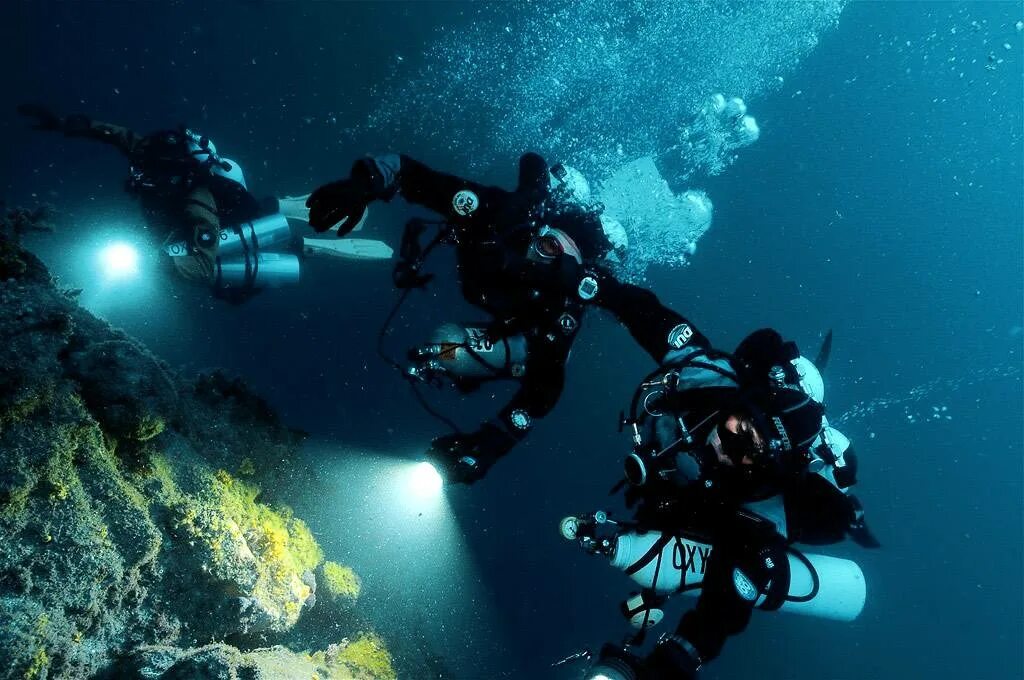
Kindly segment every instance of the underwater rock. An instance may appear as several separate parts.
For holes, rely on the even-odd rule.
[[[0,280],[22,277],[26,275],[35,280],[50,278],[45,266],[37,259],[31,256],[25,256],[21,246],[21,240],[27,234],[35,232],[50,232],[54,230],[50,222],[53,210],[48,206],[41,206],[34,209],[9,208],[0,200]]]
[[[198,491],[193,494],[182,494],[174,506],[175,516],[174,531],[195,549],[184,553],[181,567],[203,574],[210,587],[231,600],[223,603],[236,612],[226,620],[238,622],[238,628],[222,630],[221,634],[286,631],[297,621],[304,604],[313,591],[304,577],[323,561],[323,553],[305,524],[294,516],[287,507],[273,508],[257,501],[260,489],[234,478],[222,469],[200,481]]]
[[[67,374],[79,384],[79,392],[92,413],[96,415],[105,432],[117,438],[134,442],[145,442],[160,434],[166,426],[164,414],[173,413],[178,400],[176,388],[165,367],[149,353],[128,340],[115,340],[90,344],[80,351],[72,351],[66,361]]]
[[[241,678],[248,680],[308,680],[314,678],[321,680],[392,680],[396,677],[390,656],[376,636],[362,636],[354,642],[345,641],[331,646],[325,651],[312,654],[294,652],[282,646],[257,649],[246,652],[225,644],[214,644],[192,649],[182,649],[164,646],[146,646],[138,648],[122,669],[135,677],[151,680],[191,680],[196,678],[234,680]]]
[[[309,528],[278,498],[266,498],[260,488],[282,489],[273,481],[286,473],[302,435],[283,426],[266,404],[239,382],[215,374],[193,382],[183,380],[138,343],[80,308],[72,297],[58,290],[43,265],[2,232],[0,246],[9,276],[0,280],[0,654],[0,678],[78,678],[87,677],[238,678],[381,678],[394,677],[389,654],[377,637],[364,636],[332,656],[320,651],[321,658],[268,645],[288,630],[294,650],[320,646],[301,640],[296,622],[311,606],[323,554]]]
[[[318,575],[321,583],[321,596],[330,603],[349,605],[357,600],[361,591],[361,581],[357,574],[350,568],[331,561],[327,561],[321,565]]]

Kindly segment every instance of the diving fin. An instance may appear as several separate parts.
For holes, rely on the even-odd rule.
[[[851,526],[848,530],[848,534],[855,544],[863,548],[870,549],[876,549],[881,547],[880,543],[873,533],[863,521],[855,526]]]
[[[304,196],[292,197],[291,196],[278,198],[279,210],[286,218],[308,223],[309,210],[305,205],[308,195]]]
[[[306,204],[309,194],[302,196],[296,196],[282,197],[278,199],[279,206],[279,210],[286,218],[302,222],[308,224],[309,220],[309,209]],[[357,231],[362,229],[364,225],[369,211],[366,210],[362,218],[351,231]],[[333,226],[329,231],[336,231],[342,223]]]
[[[829,360],[832,346],[833,333],[831,328],[827,333],[818,354],[813,363],[820,373],[824,373],[824,372]]]
[[[376,240],[347,238],[339,239],[335,238],[317,239],[307,237],[303,239],[303,249],[306,256],[327,256],[351,259],[378,260],[387,260],[393,258],[393,249],[384,242]]]

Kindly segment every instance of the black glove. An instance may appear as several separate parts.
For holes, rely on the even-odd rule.
[[[344,220],[344,224],[338,230],[338,236],[343,237],[352,231],[365,214],[369,203],[375,199],[370,183],[358,174],[349,178],[326,184],[316,189],[306,201],[306,206],[310,209],[309,223],[316,232],[324,232]]]
[[[471,484],[482,478],[498,459],[510,450],[515,443],[515,439],[501,428],[490,423],[484,423],[478,431],[466,434],[456,433],[439,437],[433,441],[426,457],[437,465],[446,481],[452,483]]]
[[[695,680],[700,663],[695,651],[691,652],[686,648],[691,646],[676,635],[666,637],[659,642],[651,653],[644,661],[644,672],[639,676],[644,680]]]
[[[19,104],[16,109],[19,114],[35,120],[35,123],[32,125],[33,129],[44,131],[62,131],[64,128],[64,120],[45,107],[33,104]]]
[[[435,438],[425,457],[436,465],[446,482],[460,484],[471,484],[483,477],[490,465],[474,451],[473,434],[451,434]]]

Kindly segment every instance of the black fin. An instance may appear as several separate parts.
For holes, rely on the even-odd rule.
[[[814,364],[820,373],[824,373],[824,372],[829,360],[832,346],[833,333],[831,328],[827,333],[817,356],[814,361]]]
[[[879,541],[865,524],[861,523],[860,526],[849,529],[849,534],[854,543],[863,548],[870,549],[879,549],[881,545]]]

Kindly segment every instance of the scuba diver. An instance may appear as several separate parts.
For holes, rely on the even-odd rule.
[[[217,296],[236,303],[246,300],[263,287],[275,287],[297,282],[301,273],[298,255],[273,249],[288,250],[293,235],[287,219],[306,221],[305,197],[257,199],[248,189],[239,163],[219,155],[212,140],[184,126],[143,136],[125,127],[99,121],[78,114],[62,117],[39,105],[23,104],[17,107],[18,113],[33,120],[33,129],[63,133],[67,137],[95,140],[116,147],[130,162],[130,173],[124,188],[140,200],[146,223],[165,239],[162,249],[178,274],[187,281],[209,284]],[[380,242],[352,239],[337,242],[319,239],[304,239],[304,253],[387,260],[392,250]]]
[[[857,460],[848,439],[828,424],[823,407],[824,389],[819,369],[773,329],[763,329],[748,336],[732,354],[717,351],[689,321],[663,306],[651,292],[631,286],[600,280],[600,302],[616,312],[633,336],[660,365],[640,383],[622,423],[632,435],[633,451],[626,457],[623,487],[633,518],[618,522],[602,511],[566,518],[559,527],[564,538],[578,542],[587,552],[604,556],[644,588],[624,602],[621,610],[639,632],[620,644],[605,644],[587,678],[610,680],[694,679],[700,666],[717,657],[727,639],[744,631],[755,607],[848,621],[860,614],[866,597],[863,573],[853,561],[798,552],[792,544],[824,545],[850,538],[863,547],[879,546],[866,525],[862,508],[850,491],[856,480]],[[662,605],[671,594],[700,592],[695,607],[684,614],[674,633],[663,636],[646,659],[630,651],[663,616]],[[817,362],[823,366],[830,344],[830,335]],[[559,663],[592,656],[585,650]]]
[[[436,171],[407,156],[391,154],[360,159],[354,163],[349,177],[317,188],[308,199],[310,225],[319,232],[341,223],[338,235],[345,235],[347,225],[359,222],[372,201],[388,201],[399,195],[442,216],[436,237],[425,247],[420,240],[432,223],[415,219],[407,223],[394,276],[395,285],[406,292],[425,285],[431,277],[420,270],[426,257],[438,243],[454,245],[461,289],[467,301],[491,315],[491,321],[473,326],[446,324],[439,329],[428,344],[410,351],[412,366],[404,371],[409,380],[435,384],[448,380],[465,394],[492,380],[511,379],[519,382],[518,391],[496,417],[486,421],[473,433],[462,433],[447,419],[454,432],[434,439],[427,454],[448,481],[469,484],[481,479],[492,465],[524,438],[536,420],[545,416],[555,405],[563,389],[565,365],[587,305],[597,296],[597,278],[611,278],[611,274],[598,272],[601,264],[623,253],[626,234],[595,205],[574,194],[571,172],[560,164],[551,168],[539,154],[527,153],[520,158],[518,186],[512,192]]]

